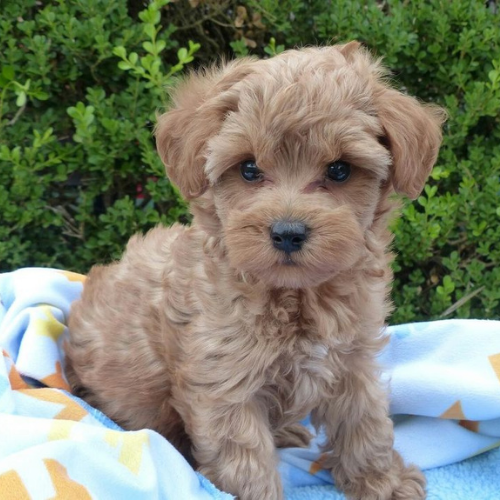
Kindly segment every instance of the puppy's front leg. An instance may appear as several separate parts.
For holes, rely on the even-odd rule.
[[[255,401],[246,402],[241,404],[215,402],[207,399],[203,401],[198,400],[196,409],[191,408],[188,429],[193,445],[193,454],[199,465],[199,471],[205,475],[221,489],[237,496],[239,500],[282,500],[282,486],[277,470],[277,458],[272,434],[270,430],[265,410]]]
[[[387,396],[381,386],[377,366],[365,358],[358,357],[343,360],[342,365],[350,368],[342,373],[339,383],[332,387],[331,397],[320,405],[313,413],[314,425],[324,424],[327,437],[327,444],[325,448],[328,453],[323,464],[326,468],[331,469],[335,482],[339,488],[343,489],[348,497],[357,500],[416,500],[425,498],[425,477],[415,466],[406,467],[398,453],[393,450],[393,425],[388,415]]]

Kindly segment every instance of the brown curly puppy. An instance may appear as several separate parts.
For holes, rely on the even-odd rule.
[[[380,332],[390,308],[388,296],[391,281],[388,218],[394,204],[387,198],[395,191],[414,198],[420,193],[438,154],[444,111],[425,105],[388,87],[381,65],[355,42],[345,45],[289,51],[268,60],[241,59],[189,77],[174,91],[173,109],[159,118],[156,143],[169,175],[192,205],[193,226],[158,227],[144,236],[133,236],[120,263],[92,268],[80,301],[72,308],[66,370],[73,389],[127,429],[152,428],[167,437],[218,486],[244,500],[281,500],[282,488],[276,466],[276,447],[307,445],[310,435],[297,422],[311,412],[314,425],[325,427],[327,437],[325,467],[331,470],[337,485],[353,499],[419,499],[425,496],[423,475],[414,466],[406,467],[393,448],[393,430],[375,356],[385,344]]]

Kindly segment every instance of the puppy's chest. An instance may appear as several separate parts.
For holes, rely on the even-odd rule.
[[[289,419],[294,420],[301,419],[311,411],[325,396],[327,387],[334,379],[335,368],[332,364],[330,349],[322,343],[305,340],[296,343],[293,349],[282,352],[268,371],[268,382],[264,390],[270,397],[269,408],[271,412],[271,419],[276,422]],[[277,413],[273,415],[273,409],[278,407]]]
[[[298,414],[315,406],[324,395],[327,387],[333,383],[336,378],[335,353],[338,323],[337,319],[332,315],[332,310],[328,311],[321,307],[316,297],[311,297],[299,292],[291,291],[271,296],[260,329],[260,334],[267,338],[270,347],[275,355],[275,361],[269,366],[266,391],[273,394],[278,398],[286,413]]]
[[[331,368],[332,360],[332,356],[331,347],[321,341],[309,339],[301,339],[301,341],[296,343],[290,348],[282,352],[276,362],[275,370],[279,370],[283,377],[293,390],[305,380],[310,381],[310,383],[320,383],[330,378],[328,373]]]

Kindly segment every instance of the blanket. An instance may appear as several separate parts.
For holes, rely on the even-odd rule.
[[[218,490],[205,478],[191,469],[187,462],[162,436],[148,429],[132,432],[125,431],[97,410],[70,394],[64,374],[62,344],[67,333],[66,323],[71,304],[81,293],[85,276],[65,271],[32,268],[0,275],[0,457],[0,498],[5,499],[42,499],[53,498],[84,499],[121,498],[195,499],[229,499],[233,497]],[[500,498],[500,450],[494,448],[500,446],[500,321],[451,320],[388,327],[389,342],[380,359],[390,392],[391,408],[395,424],[395,446],[407,462],[415,463],[427,471],[429,498],[437,500],[482,500]],[[335,489],[330,475],[321,468],[321,431],[308,449],[280,449],[280,470],[288,500],[345,498]]]

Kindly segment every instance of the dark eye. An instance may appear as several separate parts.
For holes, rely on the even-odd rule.
[[[350,177],[351,171],[351,166],[346,161],[338,160],[328,165],[327,170],[327,177],[331,180],[335,182],[340,183],[344,182]]]
[[[262,179],[262,172],[258,168],[254,160],[246,160],[240,164],[240,171],[243,178],[245,180],[248,182],[254,182],[258,181]]]

